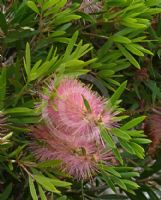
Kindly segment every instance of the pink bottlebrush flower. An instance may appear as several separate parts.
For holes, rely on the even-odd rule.
[[[100,2],[97,1],[97,2],[94,0],[83,0],[80,6],[80,10],[87,14],[100,12],[102,8],[102,2],[98,1]],[[68,7],[72,5],[72,0],[68,0],[68,1],[65,7]]]
[[[111,151],[109,151],[100,143],[95,142],[97,141],[87,141],[85,137],[83,138],[75,137],[68,135],[69,136],[58,137],[45,126],[41,126],[37,127],[32,128],[32,134],[41,143],[35,145],[31,148],[37,158],[42,161],[48,160],[52,160],[56,159],[61,161],[61,169],[72,176],[76,179],[81,180],[92,178],[98,171],[97,165],[102,162],[107,165],[109,165],[114,164],[115,160]],[[56,129],[53,131],[57,131]]]
[[[83,0],[80,7],[80,10],[83,10],[86,14],[87,12],[87,14],[100,12],[102,8],[102,4],[99,0],[99,2],[97,2],[93,0]]]
[[[153,113],[145,120],[144,125],[144,132],[149,138],[152,141],[149,146],[148,152],[151,156],[155,156],[155,153],[156,155],[158,149],[160,148],[161,140],[161,115],[156,113]],[[158,108],[158,112],[160,112],[161,114],[161,108]]]
[[[108,129],[113,126],[113,117],[114,115],[110,109],[106,105],[105,99],[101,98],[97,93],[93,92],[90,88],[86,86],[81,82],[77,80],[71,79],[63,79],[60,83],[57,89],[57,93],[53,100],[48,98],[47,106],[43,109],[42,114],[43,120],[44,118],[48,125],[51,129],[55,128],[59,129],[62,133],[79,137],[84,137],[85,135],[87,140],[95,139],[99,141],[100,135],[99,125],[102,125]],[[51,85],[50,87],[51,93],[52,95]]]

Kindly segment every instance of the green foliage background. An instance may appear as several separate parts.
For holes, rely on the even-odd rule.
[[[149,141],[140,129],[140,124],[149,113],[161,106],[161,69],[160,64],[161,48],[161,0],[104,0],[100,12],[89,14],[79,10],[80,2],[75,0],[68,8],[66,0],[21,0],[6,1],[0,0],[0,111],[7,116],[8,132],[1,135],[0,142],[0,199],[5,200],[9,199],[24,200],[52,199],[65,200],[94,199],[101,200],[105,199],[134,200],[140,198],[140,200],[161,200],[160,174],[161,162],[159,154],[153,159],[146,153]],[[116,167],[100,166],[100,174],[91,182],[77,182],[67,175],[59,171],[59,161],[37,162],[27,147],[30,142],[29,133],[30,125],[40,123],[40,113],[34,107],[39,101],[38,93],[50,78],[54,77],[58,81],[65,76],[79,77],[83,74],[90,74],[108,90],[111,106],[122,114],[118,117],[121,121],[119,129],[113,128],[111,135],[102,127],[102,137],[108,146],[112,149],[120,164]],[[113,136],[118,138],[118,145],[113,140]],[[119,153],[118,148],[124,149],[123,153]]]

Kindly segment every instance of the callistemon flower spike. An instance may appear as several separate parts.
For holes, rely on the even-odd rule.
[[[91,178],[98,173],[98,164],[103,163],[107,165],[111,165],[115,164],[115,160],[113,155],[111,151],[107,150],[102,144],[95,141],[87,141],[85,137],[83,138],[75,137],[68,135],[69,136],[58,137],[49,129],[44,125],[32,128],[32,135],[36,138],[39,143],[35,145],[35,141],[31,148],[31,149],[37,158],[42,161],[48,160],[52,160],[56,159],[61,161],[61,170],[62,170],[70,175],[74,178],[80,180],[90,179]],[[53,131],[57,131],[56,129]]]
[[[99,125],[101,124],[108,129],[112,127],[114,123],[113,118],[114,114],[111,109],[106,106],[106,100],[104,99],[95,92],[94,92],[87,86],[86,86],[81,82],[77,80],[73,79],[62,79],[58,87],[56,95],[53,99],[47,98],[49,99],[45,107],[42,111],[42,116],[48,126],[52,129],[56,127],[58,129],[62,132],[67,133],[71,135],[82,137],[86,136],[86,139],[90,139],[99,140],[100,134]]]
[[[100,12],[102,9],[102,3],[101,1],[89,0],[83,0],[81,4],[79,9],[83,12],[88,14]],[[65,7],[70,7],[72,4],[72,0],[68,0],[68,1]]]
[[[99,0],[99,3],[97,0],[97,2],[94,0],[83,0],[81,4],[80,9],[81,10],[86,13],[87,13],[87,14],[100,12],[102,9],[102,4]]]
[[[148,152],[151,156],[155,156],[155,155],[157,151],[160,147],[161,141],[161,114],[154,114],[154,113],[150,115],[149,116],[145,121],[144,126],[144,131],[146,135],[150,138],[152,142],[151,143],[149,146]],[[158,109],[160,113],[161,109]]]

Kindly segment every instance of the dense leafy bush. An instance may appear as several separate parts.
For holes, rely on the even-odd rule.
[[[160,131],[161,127],[161,75],[160,60],[161,52],[160,47],[161,23],[160,19],[161,7],[161,0],[105,0],[101,1],[87,0],[80,1],[76,0],[71,1],[63,0],[18,0],[10,1],[0,0],[0,199],[4,200],[11,199],[40,200],[55,199],[61,200],[90,199],[117,199],[134,200],[139,198],[145,200],[149,199],[156,200],[161,198],[160,176],[161,162],[159,158],[159,148],[161,137]],[[69,80],[73,83],[63,86],[63,80]],[[94,139],[88,136],[90,132],[95,134]],[[77,118],[79,126],[72,128],[76,123]],[[70,164],[68,155],[73,158]],[[101,153],[97,151],[101,149]]]

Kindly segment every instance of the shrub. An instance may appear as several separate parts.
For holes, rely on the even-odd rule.
[[[4,200],[11,199],[19,200],[24,199],[42,200],[49,199],[67,200],[82,199],[145,199],[160,199],[160,169],[159,150],[160,140],[159,136],[160,104],[161,91],[160,84],[160,36],[161,30],[160,26],[161,0],[115,0],[91,1],[43,0],[5,1],[1,0],[0,11],[0,135],[0,198]],[[153,153],[146,153],[146,150],[155,146]]]

